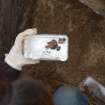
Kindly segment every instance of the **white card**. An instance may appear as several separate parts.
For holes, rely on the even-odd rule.
[[[66,61],[68,58],[68,46],[69,48],[68,43],[69,41],[67,36],[65,35],[53,35],[41,34],[39,35],[31,36],[27,37],[27,38],[24,42],[24,56],[25,58],[29,58],[35,60],[51,60]]]

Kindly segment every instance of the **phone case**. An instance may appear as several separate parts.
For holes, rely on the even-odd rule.
[[[35,35],[27,37],[27,38],[24,42],[24,56],[25,58],[29,58],[35,60],[51,60],[66,61],[68,58],[68,48],[69,48],[68,44],[69,40],[67,36],[65,35],[53,35],[41,34],[39,35]]]

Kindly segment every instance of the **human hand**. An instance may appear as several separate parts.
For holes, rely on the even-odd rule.
[[[17,37],[16,38],[15,42],[9,53],[10,54],[5,54],[5,62],[10,66],[13,68],[21,71],[23,66],[26,65],[31,64],[35,64],[40,62],[37,60],[33,60],[24,58],[23,53],[23,45],[24,41],[26,38],[26,37],[37,34],[37,29],[35,28],[30,28],[32,29],[28,29],[23,32],[19,33]]]

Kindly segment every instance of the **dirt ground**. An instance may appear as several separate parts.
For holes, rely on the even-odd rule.
[[[35,27],[38,29],[38,33],[42,33],[42,34],[46,33],[51,34],[67,34],[69,38],[69,59],[65,62],[44,61],[41,61],[40,64],[35,65],[31,65],[23,68],[22,76],[30,76],[34,78],[39,78],[39,79],[47,81],[54,90],[57,86],[64,84],[68,84],[76,86],[88,75],[91,75],[102,83],[105,84],[105,17],[100,16],[96,14],[90,9],[82,4],[77,0],[38,0],[35,5],[34,3],[33,6],[33,11],[29,11],[32,16],[30,19],[30,23],[33,25],[29,27]]]
[[[34,78],[39,78],[43,80],[47,80],[51,86],[55,88],[60,85],[64,84],[64,83],[76,86],[88,75],[91,75],[102,83],[105,84],[105,34],[105,17],[100,16],[96,14],[90,9],[82,4],[76,0],[39,0],[36,5],[34,14],[33,15],[32,24],[33,22],[33,27],[37,27],[39,31],[39,33],[58,34],[67,34],[69,38],[70,43],[69,44],[69,59],[65,62],[61,62],[43,61],[39,64],[32,66],[25,67],[23,71],[24,75],[29,75],[33,77]]]

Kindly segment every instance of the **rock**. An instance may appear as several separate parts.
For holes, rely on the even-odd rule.
[[[79,0],[79,1],[90,8],[96,13],[100,15],[105,16],[105,1],[103,0]]]

